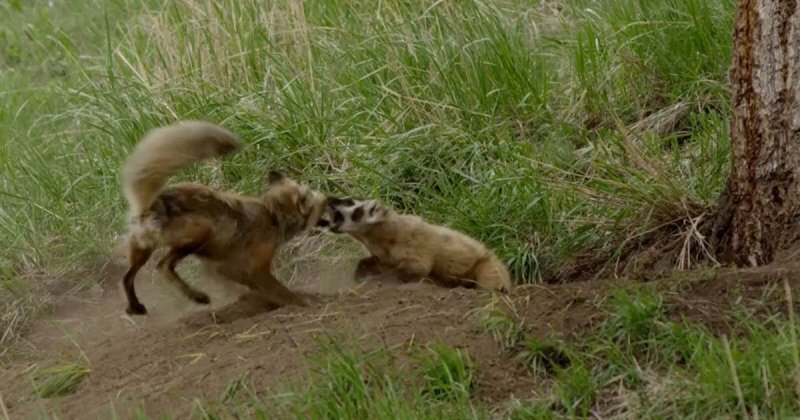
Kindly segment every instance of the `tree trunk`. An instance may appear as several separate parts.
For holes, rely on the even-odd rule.
[[[732,91],[732,117],[730,131],[732,154],[732,170],[725,191],[720,200],[713,239],[718,259],[722,262],[745,266],[763,265],[772,261],[777,250],[794,238],[795,224],[800,214],[800,152],[797,143],[800,130],[800,10],[797,0],[740,0],[734,30],[733,61],[730,76]]]

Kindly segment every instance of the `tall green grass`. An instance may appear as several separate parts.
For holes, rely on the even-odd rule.
[[[97,0],[76,6],[62,1],[2,3],[0,62],[3,66],[0,123],[10,128],[0,144],[0,245],[6,250],[0,283],[4,314],[20,309],[6,327],[21,325],[31,310],[14,307],[43,281],[86,265],[86,258],[106,255],[109,241],[122,229],[125,207],[118,189],[118,167],[130,149],[147,129],[179,119],[198,118],[221,123],[242,135],[248,147],[213,171],[200,167],[180,175],[247,193],[260,192],[268,169],[280,169],[330,193],[380,197],[396,207],[463,230],[485,241],[507,262],[518,282],[538,282],[582,252],[620,253],[667,226],[671,235],[688,230],[714,201],[726,177],[728,153],[725,73],[730,61],[732,1],[668,0],[563,1],[559,10],[548,3],[467,0],[462,2],[338,1],[184,1]]]
[[[110,224],[119,208],[116,179],[111,168],[118,165],[118,156],[109,154],[109,150],[97,149],[85,141],[97,133],[97,127],[89,126],[83,116],[87,103],[79,98],[87,81],[100,75],[91,71],[91,63],[100,62],[107,47],[107,27],[127,20],[129,12],[138,13],[138,4],[107,3],[93,0],[73,4],[66,1],[0,2],[0,127],[4,127],[0,135],[0,246],[3,251],[0,257],[0,349],[17,335],[32,314],[48,303],[48,293],[71,285],[73,281],[63,281],[64,277],[79,281],[85,279],[94,256],[106,254],[106,243],[117,227]],[[82,276],[66,276],[82,269]]]

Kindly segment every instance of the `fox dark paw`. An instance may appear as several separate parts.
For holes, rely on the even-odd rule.
[[[143,304],[139,303],[131,303],[126,309],[126,313],[130,315],[146,315],[147,313],[146,307]]]

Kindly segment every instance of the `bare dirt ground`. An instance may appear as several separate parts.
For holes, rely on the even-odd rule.
[[[401,348],[437,340],[468,349],[472,358],[480,363],[483,387],[478,388],[477,394],[489,401],[506,399],[510,395],[524,396],[531,391],[531,380],[523,369],[504,359],[493,339],[465,318],[470,308],[487,303],[489,294],[465,289],[447,290],[423,283],[404,285],[377,282],[326,293],[305,293],[311,303],[309,307],[287,307],[267,313],[260,313],[220,324],[214,322],[208,310],[189,302],[173,290],[152,271],[143,272],[137,282],[137,291],[150,312],[146,317],[129,317],[124,312],[124,301],[117,284],[124,268],[116,266],[109,270],[109,281],[91,290],[63,298],[51,314],[36,321],[14,351],[0,376],[0,390],[11,418],[26,418],[54,411],[62,418],[104,418],[114,412],[123,418],[139,405],[145,405],[148,413],[165,413],[181,418],[190,413],[192,400],[217,399],[230,381],[250,372],[256,389],[267,391],[307,373],[306,354],[317,349],[315,338],[331,333],[356,341],[364,348],[384,346]],[[70,396],[42,400],[34,395],[30,372],[49,364],[87,359],[91,373]],[[239,290],[229,290],[211,281],[198,283],[211,296],[213,308],[233,318],[225,306],[234,301]]]
[[[56,413],[62,418],[106,418],[113,413],[127,419],[142,404],[148,413],[187,417],[195,400],[218,399],[230,381],[249,373],[256,390],[265,394],[307,374],[308,364],[306,356],[318,350],[316,338],[332,333],[364,348],[389,347],[401,351],[413,345],[439,341],[467,349],[479,373],[474,397],[496,408],[514,399],[524,400],[536,392],[537,380],[500,349],[498,345],[477,323],[469,311],[487,304],[493,296],[477,290],[445,289],[422,283],[402,285],[378,282],[357,286],[344,282],[322,289],[310,281],[302,287],[311,301],[310,307],[287,307],[271,312],[241,317],[225,323],[214,323],[207,309],[188,302],[151,271],[143,271],[137,282],[138,291],[150,314],[145,317],[125,316],[123,299],[118,287],[123,267],[116,263],[108,265],[107,281],[90,290],[63,298],[51,313],[36,321],[17,346],[8,354],[0,372],[0,394],[10,418],[34,418],[46,413]],[[694,272],[650,282],[666,295],[671,316],[701,322],[718,331],[736,328],[729,314],[732,308],[744,308],[762,316],[786,309],[782,280],[787,279],[794,290],[800,285],[800,264],[794,262],[794,253],[786,253],[777,263],[759,269]],[[506,299],[533,335],[543,338],[555,335],[563,337],[589,332],[604,319],[602,304],[612,288],[631,283],[623,280],[599,280],[576,283],[517,287]],[[31,372],[55,363],[85,360],[91,371],[72,394],[56,398],[42,399],[34,395]],[[197,283],[212,297],[213,309],[218,311],[234,300],[238,292],[221,287],[216,281]]]

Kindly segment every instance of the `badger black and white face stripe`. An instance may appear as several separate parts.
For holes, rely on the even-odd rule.
[[[348,198],[344,199],[329,198],[329,210],[330,218],[328,225],[331,231],[339,233],[356,233],[362,231],[373,225],[384,221],[387,213],[386,208],[377,200],[356,200]]]

